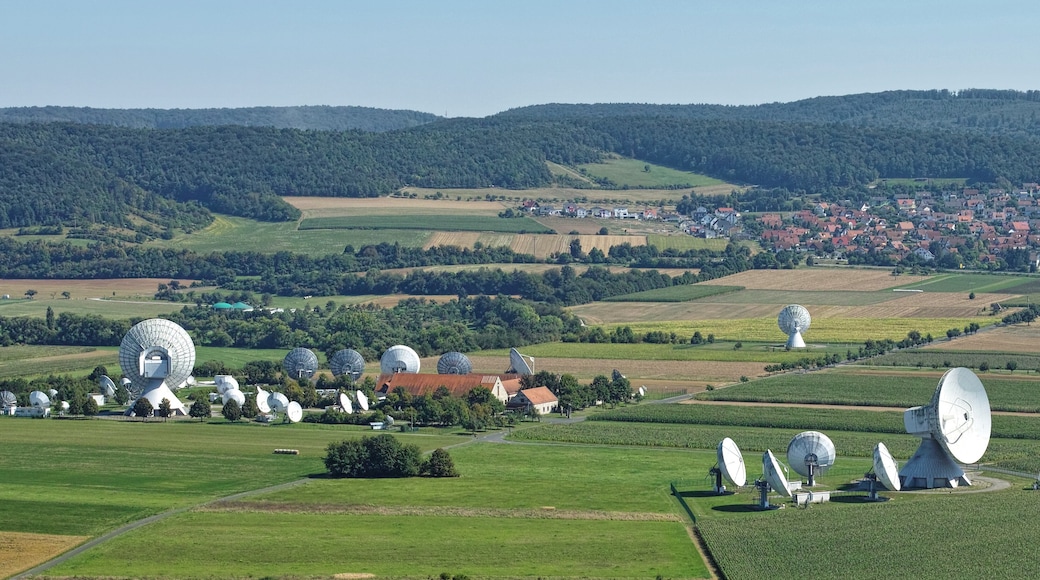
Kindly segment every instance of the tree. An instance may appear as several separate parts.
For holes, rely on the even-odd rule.
[[[359,440],[342,441],[338,443],[333,442],[328,445],[325,460],[326,469],[334,476],[347,477],[409,477],[419,475],[422,466],[421,453],[418,446],[413,444],[403,444],[390,434],[382,434],[374,437],[363,437]]]
[[[129,392],[124,387],[118,386],[116,390],[114,397],[117,404],[120,405],[125,405],[129,400]]]
[[[245,404],[242,407],[242,417],[249,419],[257,417],[260,413],[256,400],[256,395],[251,394],[246,396]]]
[[[133,415],[142,419],[146,419],[153,415],[153,406],[149,400],[142,396],[134,403],[132,411]]]
[[[96,400],[92,397],[87,397],[86,401],[85,401],[83,406],[82,413],[85,416],[91,417],[96,416],[99,412],[99,408]]]
[[[39,293],[34,289],[29,289],[24,293],[27,299],[31,300]]]
[[[604,226],[603,228],[602,226],[598,232],[598,235],[608,235],[608,231],[607,227]]]
[[[971,293],[970,291],[968,298],[970,299],[968,300],[973,300],[976,298],[976,294],[972,291]]]
[[[164,422],[173,414],[171,402],[168,398],[163,398],[160,403],[158,410],[156,411],[156,415],[163,418]]]
[[[227,401],[224,405],[221,412],[226,420],[232,422],[236,422],[242,418],[242,412],[241,407],[237,401],[232,398]]]
[[[458,477],[459,474],[455,467],[452,459],[449,453],[441,447],[432,452],[429,458],[423,463],[422,474],[431,477]]]
[[[63,291],[61,294],[63,298],[67,300],[71,298],[71,293],[68,291]]]
[[[189,416],[200,419],[200,422],[212,415],[212,410],[210,405],[200,395],[192,404],[189,410]]]
[[[1006,369],[1008,370],[1012,373],[1016,370],[1018,366],[1017,361],[1013,360],[1009,360],[1006,364]]]

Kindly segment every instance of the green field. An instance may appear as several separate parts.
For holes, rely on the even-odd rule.
[[[525,346],[521,350],[524,354],[538,358],[568,358],[614,360],[706,361],[780,363],[797,361],[805,357],[814,357],[834,353],[844,355],[849,348],[858,348],[862,345],[846,344],[833,344],[801,350],[788,351],[774,343],[742,343],[741,349],[733,349],[735,343],[720,341],[713,344],[692,345],[688,344],[616,343],[547,343]],[[508,356],[508,349],[480,351],[479,356]],[[683,336],[686,341],[692,334]]]
[[[924,335],[931,334],[935,337],[944,337],[947,329],[962,328],[974,321],[984,328],[999,321],[991,317],[945,318],[882,318],[860,319],[835,317],[831,318],[813,318],[810,330],[803,334],[807,344],[863,342],[869,339],[889,339],[897,341],[904,339],[909,332],[915,330]],[[782,345],[786,337],[778,330],[775,316],[757,318],[688,320],[652,322],[638,322],[603,325],[611,329],[620,326],[630,326],[635,333],[645,333],[651,331],[674,332],[681,336],[692,336],[693,332],[698,331],[705,335],[711,333],[721,340],[758,342]],[[748,291],[732,293],[738,295]]]
[[[901,298],[900,294],[889,291],[796,291],[776,290],[746,289],[739,292],[709,296],[703,299],[703,303],[742,304],[773,304],[777,305],[800,304],[810,306],[821,305],[850,306],[864,306],[877,304]]]
[[[743,290],[743,287],[737,286],[705,285],[692,284],[667,287],[611,297],[605,300],[609,302],[685,302],[725,293],[729,293]]]
[[[894,352],[862,361],[861,364],[877,366],[918,367],[937,368],[941,367],[962,366],[977,369],[985,362],[994,372],[1005,370],[1008,362],[1013,361],[1016,366],[1016,372],[1023,373],[1040,370],[1040,354],[1008,353],[988,351],[960,351],[922,350],[914,349]]]
[[[724,250],[729,243],[729,239],[717,238],[710,239],[697,237],[686,235],[665,235],[653,234],[647,236],[647,244],[654,246],[661,250],[671,249],[680,251],[693,250],[700,250],[704,249],[718,251]]]
[[[1038,282],[1035,278],[1020,276],[997,275],[966,273],[953,273],[951,274],[939,274],[920,282],[899,286],[904,289],[918,289],[927,292],[958,292],[965,293],[976,292],[980,293],[984,292],[989,293],[999,292],[1008,293],[1017,287]]]
[[[671,187],[675,186],[684,187],[692,187],[720,185],[725,182],[703,175],[669,168],[630,158],[609,158],[600,163],[584,164],[576,166],[591,176],[608,179],[620,186],[650,188]]]
[[[445,231],[486,231],[510,233],[555,233],[529,217],[509,218],[502,218],[491,216],[469,215],[452,215],[430,214],[424,215],[337,216],[333,217],[318,217],[303,219],[299,225],[299,231],[323,230],[422,230]]]
[[[130,300],[108,299],[44,299],[0,301],[0,316],[12,317],[25,316],[44,318],[48,307],[57,315],[67,312],[79,315],[97,315],[106,318],[156,317],[180,310],[185,304],[166,301],[153,301],[150,295]]]

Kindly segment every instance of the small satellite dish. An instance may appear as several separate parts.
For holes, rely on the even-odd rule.
[[[365,368],[365,361],[362,355],[354,349],[343,349],[336,352],[329,361],[329,365],[333,376],[338,377],[344,375],[348,375],[356,382],[363,373]]]
[[[446,353],[439,358],[437,365],[437,370],[438,374],[461,374],[463,375],[472,373],[472,364],[469,358],[463,353],[454,351]]]
[[[365,411],[369,411],[369,400],[363,391],[357,389],[356,394],[356,398],[359,406],[361,410]]]
[[[257,407],[260,412],[264,414],[268,414],[271,412],[271,408],[269,404],[269,393],[260,387],[257,387],[256,400]]]
[[[132,383],[131,379],[125,377],[121,378],[121,383],[123,387],[123,388],[129,391],[133,389],[131,387]]]
[[[189,386],[193,386],[196,384],[196,380],[194,376],[193,375],[189,375],[185,381],[184,385]]]
[[[533,375],[533,358],[524,356],[515,348],[510,348],[510,367],[507,371],[507,373],[526,375]],[[531,364],[527,363],[530,359]]]
[[[283,359],[283,369],[287,375],[294,379],[311,378],[317,372],[318,366],[318,359],[316,354],[312,351],[306,348],[299,347],[291,350]]]
[[[285,412],[288,419],[291,423],[297,423],[302,420],[303,414],[302,408],[298,402],[294,401],[288,404]]]
[[[404,345],[396,345],[389,348],[383,355],[380,360],[381,373],[385,374],[404,373],[418,373],[420,369],[420,360],[416,351],[409,347]]]
[[[66,412],[68,411],[70,407],[70,403],[67,401],[61,401],[60,406],[60,408],[62,412]]]
[[[231,400],[236,401],[241,408],[245,403],[245,396],[243,392],[237,388],[235,389],[228,389],[221,394],[223,404],[227,404]]]
[[[731,438],[726,437],[717,445],[717,459],[721,475],[728,481],[736,487],[740,487],[746,485],[746,467],[741,453],[736,443]]]
[[[4,407],[13,407],[17,405],[17,396],[13,392],[6,390],[0,392],[0,404]]]
[[[832,441],[825,434],[815,431],[805,431],[797,435],[790,441],[787,452],[787,459],[790,466],[799,474],[809,479],[807,484],[810,488],[815,485],[815,476],[824,474],[834,463],[836,456],[836,450]]]
[[[393,417],[387,414],[384,423],[386,427],[389,427],[394,425],[395,421]]]
[[[269,395],[268,404],[273,412],[285,412],[289,404],[289,401],[285,394],[274,392]]]
[[[645,397],[647,391],[645,386],[640,386],[638,390],[640,396],[644,396]]]
[[[785,347],[790,348],[806,348],[802,333],[809,329],[811,322],[811,318],[807,309],[799,305],[789,305],[780,311],[778,318],[778,326],[789,337]]]
[[[764,478],[774,490],[784,497],[791,497],[791,492],[788,486],[787,480],[778,461],[771,451],[767,449],[763,456],[763,468]]]
[[[47,394],[52,398],[56,397],[58,395],[58,391],[57,390],[52,388],[47,391]]]
[[[960,465],[978,462],[987,450],[991,432],[991,413],[987,394],[980,380],[970,369],[959,367],[949,370],[942,376],[929,405],[910,408],[904,412],[904,426],[909,434],[922,438],[919,448],[899,472],[902,487],[954,487],[971,484]]]
[[[229,390],[241,390],[238,381],[231,375],[217,375],[213,377],[218,393],[222,395]]]
[[[115,394],[116,387],[111,378],[106,375],[101,375],[98,380],[99,382],[99,392],[106,397],[113,397]]]
[[[898,471],[896,462],[884,443],[880,442],[875,447],[873,453],[873,472],[877,481],[880,481],[888,490],[897,491],[901,490],[901,483],[899,479]]]
[[[45,393],[39,390],[35,390],[30,393],[29,398],[30,406],[38,408],[47,408],[51,406],[51,402],[49,396]]]
[[[346,393],[340,393],[338,397],[340,407],[345,413],[349,414],[353,414],[353,408],[352,403],[349,397]]]

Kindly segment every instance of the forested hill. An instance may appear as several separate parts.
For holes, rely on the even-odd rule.
[[[318,130],[358,130],[378,132],[409,128],[432,122],[440,118],[432,114],[408,110],[392,110],[354,106],[309,106],[185,109],[117,109],[47,106],[32,107],[0,108],[0,122],[68,122],[84,124],[112,125],[121,127],[170,129],[203,126],[235,125]]]
[[[514,109],[498,114],[504,118],[521,118],[531,120],[561,120],[631,116],[710,120],[747,120],[812,123],[840,123],[861,126],[961,130],[985,134],[1040,137],[1040,91],[1023,92],[1006,90],[970,89],[956,92],[944,90],[912,91],[894,91],[814,98],[792,102],[744,106],[731,106],[704,104],[674,105],[628,104],[544,104]]]

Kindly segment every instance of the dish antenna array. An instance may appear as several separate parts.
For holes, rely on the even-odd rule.
[[[288,421],[292,423],[297,423],[302,420],[303,414],[301,405],[295,401],[291,401],[286,407],[285,416]]]
[[[743,487],[746,483],[746,467],[741,453],[738,446],[732,439],[727,437],[722,440],[717,446],[717,464],[708,472],[714,479],[714,492],[720,495],[726,492],[724,480],[729,482],[736,487]]]
[[[949,370],[942,376],[929,405],[910,408],[904,412],[904,424],[907,432],[922,439],[920,446],[899,472],[902,487],[932,488],[971,485],[961,465],[979,462],[987,449],[991,432],[991,413],[987,394],[981,382],[973,372],[966,368],[958,367]]]
[[[437,365],[437,370],[438,374],[470,374],[472,371],[472,364],[469,358],[463,353],[454,351],[446,353],[439,358]]]
[[[338,377],[344,375],[348,375],[353,381],[357,381],[363,373],[365,368],[365,361],[362,355],[358,351],[351,349],[343,349],[336,352],[329,361],[330,369],[334,377]]]
[[[809,329],[811,322],[811,318],[807,309],[799,305],[788,305],[780,311],[778,318],[778,326],[788,337],[786,348],[805,348],[806,345],[801,334]]]
[[[132,327],[123,338],[119,350],[119,359],[124,378],[124,386],[129,381],[129,391],[139,398],[144,396],[157,410],[163,399],[169,400],[173,412],[180,415],[187,414],[183,403],[175,396],[170,387],[184,383],[191,374],[195,361],[195,348],[191,338],[181,326],[169,320],[155,318],[142,321]],[[133,415],[133,402],[126,411],[127,415]]]
[[[784,497],[791,497],[791,492],[785,475],[779,462],[769,449],[763,455],[763,477],[754,483],[760,494],[759,508],[768,509],[771,507],[768,499],[768,493],[771,488]]]
[[[836,456],[836,450],[834,444],[825,434],[815,431],[805,431],[797,435],[790,441],[787,452],[787,462],[799,474],[808,478],[807,485],[812,488],[815,484],[815,476],[824,474],[834,463]]]
[[[318,368],[318,358],[314,352],[305,348],[299,347],[291,350],[283,359],[283,369],[287,375],[294,379],[311,378],[316,372]]]
[[[886,489],[892,491],[899,491],[901,487],[896,462],[884,443],[878,442],[873,451],[873,460],[872,471],[867,473],[865,477],[869,484],[869,493],[868,498],[873,501],[880,501],[884,499],[878,496],[878,482]]]
[[[99,392],[106,398],[115,396],[116,386],[113,380],[106,375],[101,375],[98,380],[99,382]]]
[[[530,375],[534,375],[534,358],[522,354],[515,348],[511,348],[510,353],[510,367],[506,372],[510,374]]]
[[[418,354],[410,347],[403,345],[396,345],[389,348],[383,355],[380,360],[381,374],[410,373],[418,373],[420,369],[420,362]]]

